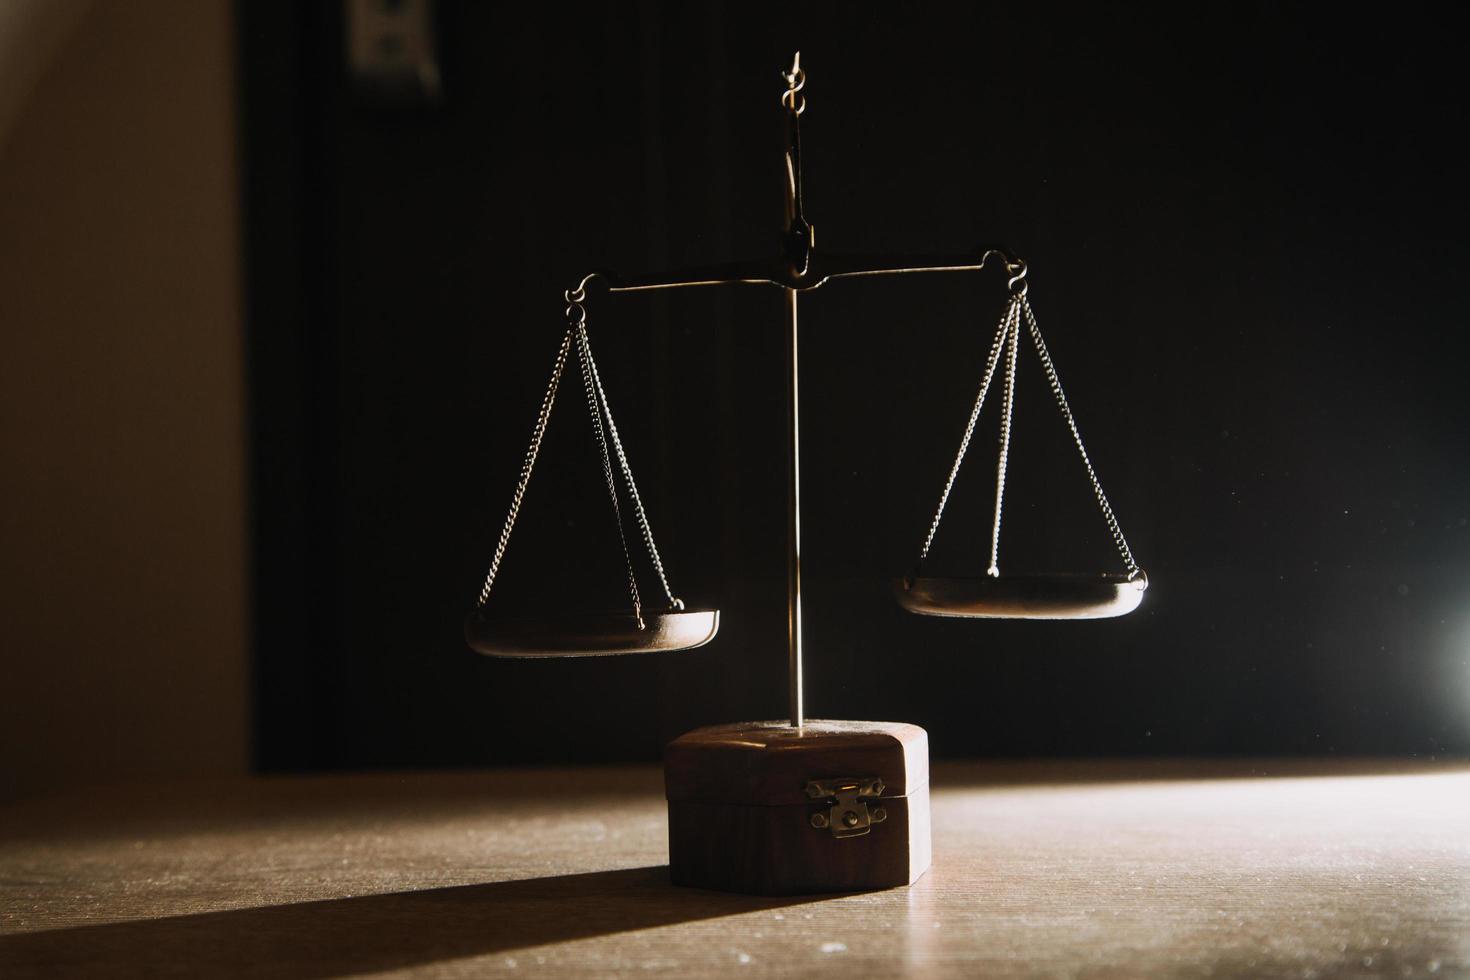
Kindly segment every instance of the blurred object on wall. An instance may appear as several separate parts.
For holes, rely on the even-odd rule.
[[[370,97],[386,102],[407,103],[436,101],[441,93],[441,77],[437,57],[433,0],[347,0],[345,41],[348,53],[348,67],[355,86]]]

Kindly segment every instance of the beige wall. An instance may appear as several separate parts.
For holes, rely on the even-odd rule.
[[[29,91],[0,114],[0,798],[93,781],[243,771],[248,761],[242,362],[231,3],[226,0],[99,0],[78,6],[74,23],[29,27],[25,17],[0,18],[0,55],[55,45],[49,58],[12,89]],[[37,10],[52,0],[7,0]],[[14,81],[0,64],[0,86]]]

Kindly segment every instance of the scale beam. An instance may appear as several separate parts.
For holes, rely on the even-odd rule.
[[[583,277],[576,289],[583,291],[600,281],[611,294],[726,285],[767,285],[800,292],[815,290],[835,280],[906,274],[980,271],[993,265],[1000,265],[1014,279],[1024,276],[1025,263],[999,247],[986,247],[966,253],[918,255],[845,255],[811,254],[805,272],[797,273],[785,259],[736,263],[692,269],[670,274],[628,277],[609,272],[592,272]]]

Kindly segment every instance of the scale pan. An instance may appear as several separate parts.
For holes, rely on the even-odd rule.
[[[488,616],[478,609],[465,620],[464,633],[469,646],[478,653],[495,657],[525,658],[602,656],[687,650],[699,647],[709,642],[718,631],[719,610],[710,609],[644,614],[645,628],[640,630],[632,613],[530,616],[510,618]]]
[[[1146,577],[1130,580],[1124,575],[1097,574],[1041,574],[972,578],[925,578],[894,580],[894,595],[901,606],[916,614],[947,617],[1062,620],[1107,618],[1124,615],[1138,608],[1147,585]]]

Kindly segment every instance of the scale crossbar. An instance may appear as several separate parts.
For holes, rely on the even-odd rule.
[[[811,291],[837,280],[907,274],[981,271],[998,262],[1016,282],[1025,276],[1025,263],[998,247],[985,247],[972,252],[949,255],[814,255],[806,273],[796,273],[787,261],[735,263],[656,275],[626,277],[615,273],[600,271],[588,273],[571,292],[584,292],[598,280],[612,294],[687,288],[732,285],[768,285],[799,292]]]

